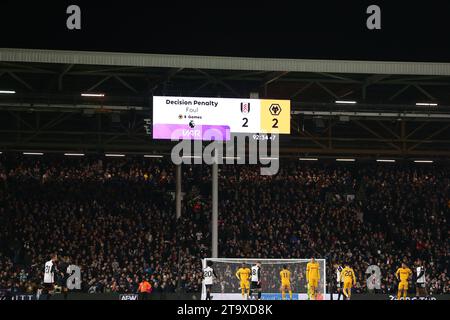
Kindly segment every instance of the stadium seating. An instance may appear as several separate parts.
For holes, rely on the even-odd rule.
[[[93,157],[75,159],[59,156],[32,158],[3,154],[0,158],[0,288],[17,292],[34,292],[42,282],[44,263],[52,251],[82,267],[83,292],[106,292],[135,293],[142,274],[147,275],[156,292],[200,292],[202,280],[201,258],[210,256],[210,169],[206,166],[183,166],[183,190],[186,194],[183,204],[183,216],[177,222],[173,197],[175,169],[169,161],[132,158],[108,159]],[[448,222],[450,191],[449,167],[364,164],[339,165],[332,163],[305,164],[286,160],[277,176],[260,176],[258,166],[220,166],[219,205],[219,251],[221,257],[284,258],[327,258],[330,278],[333,274],[332,263],[348,261],[354,268],[358,279],[356,292],[366,292],[366,267],[376,263],[382,270],[382,291],[387,293],[396,291],[394,273],[404,259],[411,267],[418,257],[426,262],[429,289],[433,294],[449,293],[448,258]]]

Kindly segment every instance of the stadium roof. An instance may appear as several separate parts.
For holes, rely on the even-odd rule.
[[[75,64],[141,67],[187,68],[226,70],[278,71],[295,72],[318,72],[368,74],[413,75],[435,75],[450,76],[450,63],[412,62],[366,61],[330,60],[291,59],[226,57],[208,56],[178,55],[117,53],[74,51],[65,51],[0,48],[0,61],[11,62],[45,63]]]
[[[450,63],[440,63],[265,59],[86,52],[10,49],[0,49],[0,90],[15,91],[13,95],[0,95],[0,150],[37,150],[74,151],[167,152],[171,146],[167,142],[153,141],[145,132],[146,118],[151,118],[152,95],[241,97],[248,98],[251,93],[257,93],[261,98],[288,99],[292,101],[292,134],[281,141],[282,153],[288,156],[315,155],[330,155],[418,157],[450,157]],[[81,97],[81,93],[104,93],[105,97],[97,98]],[[355,100],[357,105],[337,105],[335,100]],[[431,103],[427,106],[417,106],[416,103]]]

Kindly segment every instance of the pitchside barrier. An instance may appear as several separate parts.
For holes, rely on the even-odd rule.
[[[67,296],[67,300],[92,300],[135,301],[141,300],[140,296],[136,294],[100,293],[96,294],[82,293],[69,293]],[[158,301],[162,300],[185,301],[200,301],[200,293],[196,294],[164,294],[152,293],[148,298],[149,301],[154,300]],[[397,300],[396,295],[376,294],[352,294],[352,300],[378,300],[382,301],[391,300]],[[10,295],[0,294],[0,306],[2,301],[24,301],[37,300],[36,294],[18,294]],[[444,295],[432,295],[428,297],[407,297],[407,300],[427,300],[431,301],[436,300],[450,300],[450,296],[448,293]],[[63,294],[56,294],[51,296],[49,300],[65,300]],[[47,300],[47,295],[40,295],[39,300]],[[331,296],[327,294],[323,300],[330,300]],[[240,303],[252,303],[252,301],[242,301],[240,298]],[[339,303],[344,300],[340,300],[333,303]],[[334,294],[334,301],[336,297]]]

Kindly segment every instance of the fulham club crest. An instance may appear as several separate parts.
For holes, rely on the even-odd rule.
[[[250,112],[250,103],[241,103],[241,112],[244,114],[249,114]]]

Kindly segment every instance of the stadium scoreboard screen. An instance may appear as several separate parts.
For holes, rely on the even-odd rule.
[[[240,133],[249,134],[290,134],[290,116],[291,106],[289,100],[249,99],[210,98],[154,96],[153,101],[153,139],[190,140],[206,140],[228,141],[231,135]]]

